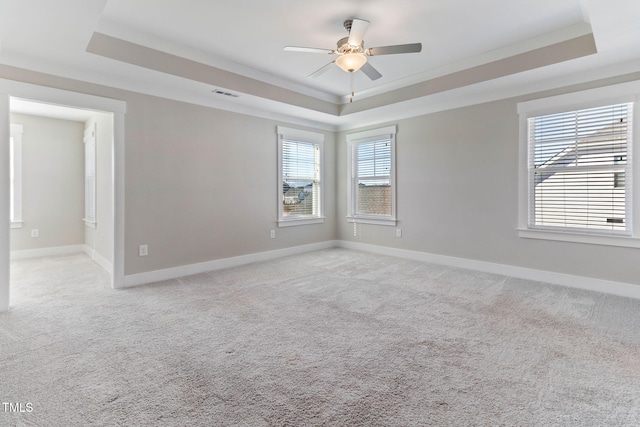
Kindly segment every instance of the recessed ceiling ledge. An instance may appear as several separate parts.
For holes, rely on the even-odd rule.
[[[271,100],[335,116],[339,116],[340,108],[337,104],[322,100],[287,89],[184,58],[163,52],[97,32],[94,33],[86,49],[87,52],[122,62],[207,84]]]
[[[341,104],[340,115],[343,116],[373,109],[463,87],[566,61],[598,53],[592,32],[575,38],[470,68],[397,89],[392,92],[369,97],[352,103]]]

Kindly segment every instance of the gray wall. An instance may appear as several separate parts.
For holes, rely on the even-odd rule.
[[[283,228],[277,228],[277,143],[276,126],[301,127],[296,125],[223,111],[44,74],[0,64],[0,77],[13,80],[125,101],[127,105],[125,120],[125,275],[157,270],[236,256],[333,240],[335,236],[335,153],[335,133],[326,131],[324,145],[325,223]],[[149,256],[138,257],[139,244],[148,244]],[[276,239],[270,239],[269,230],[276,230]]]
[[[82,141],[84,127],[82,123],[20,114],[11,114],[11,123],[23,124],[22,142],[23,156],[23,228],[10,230],[10,247],[12,251],[27,250],[72,245],[80,245],[84,243],[84,229],[82,219],[84,212],[84,147]],[[39,237],[31,238],[31,229],[39,229]]]
[[[404,237],[397,238],[393,227],[361,225],[357,238],[353,236],[353,225],[346,222],[346,133],[325,133],[325,187],[327,219],[324,224],[277,229],[276,125],[287,124],[50,76],[0,65],[0,77],[127,101],[125,124],[125,273],[130,274],[335,239],[353,241],[630,283],[638,283],[640,268],[637,249],[523,239],[517,237],[518,132],[517,99],[505,100],[398,121],[397,148],[398,216]],[[634,75],[563,89],[565,92],[640,78]],[[138,244],[149,244],[149,257],[138,257]],[[561,90],[526,96],[530,99],[558,94]],[[269,239],[269,229],[276,229],[277,239]]]
[[[637,262],[639,249],[536,240],[519,238],[517,234],[518,214],[518,154],[519,122],[516,107],[518,100],[510,99],[422,116],[397,122],[397,207],[398,227],[402,229],[402,238],[395,237],[395,228],[375,225],[358,225],[358,236],[353,237],[353,224],[346,223],[347,153],[345,132],[338,134],[337,163],[337,197],[338,239],[436,254],[631,283],[639,283],[640,266]]]
[[[142,95],[126,94],[127,108],[125,131],[126,158],[125,273],[131,274],[335,239],[335,206],[333,197],[335,189],[335,135],[331,132],[325,133],[324,152],[325,213],[327,217],[323,224],[277,228],[277,145],[276,126],[284,123]],[[138,257],[139,244],[148,244],[148,257]],[[276,230],[276,239],[270,239],[270,230]]]

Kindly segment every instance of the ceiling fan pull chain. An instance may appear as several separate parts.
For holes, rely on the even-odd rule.
[[[353,101],[354,93],[354,73],[353,71],[349,73],[350,75],[350,88],[351,94],[350,103],[354,102]]]

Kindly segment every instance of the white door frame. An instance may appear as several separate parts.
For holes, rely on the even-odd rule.
[[[79,93],[10,80],[0,79],[0,140],[8,142],[10,134],[10,111],[9,98],[14,97],[38,102],[104,112],[113,113],[114,132],[112,149],[113,209],[114,227],[111,281],[112,288],[121,288],[124,284],[124,116],[126,112],[126,102],[118,100]],[[10,295],[9,263],[10,257],[9,228],[10,194],[9,159],[9,143],[1,143],[0,148],[0,205],[0,224],[6,224],[0,227],[0,312],[8,310]]]

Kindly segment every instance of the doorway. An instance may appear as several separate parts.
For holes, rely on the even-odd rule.
[[[102,165],[108,165],[108,191],[103,191],[103,202],[107,210],[102,213],[104,220],[99,231],[91,232],[91,223],[87,227],[88,242],[87,247],[95,249],[101,239],[101,250],[92,252],[94,258],[111,276],[111,288],[122,287],[124,280],[124,116],[126,109],[126,103],[121,101],[0,79],[0,122],[0,132],[9,140],[11,105],[29,105],[34,108],[38,106],[50,111],[65,111],[69,114],[76,114],[94,117],[94,120],[82,121],[96,129],[96,120],[103,120],[98,125],[103,131],[102,138],[109,143],[103,147],[102,157],[109,157]],[[10,281],[9,277],[10,243],[10,227],[2,227],[0,233],[0,311],[8,310],[10,303]],[[0,220],[10,223],[9,212],[11,208],[11,188],[9,176],[10,162],[12,152],[7,144],[2,144],[0,151],[0,168],[3,172],[0,178]],[[101,138],[99,133],[96,138]]]

